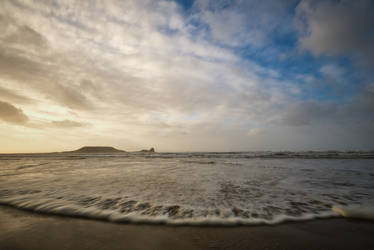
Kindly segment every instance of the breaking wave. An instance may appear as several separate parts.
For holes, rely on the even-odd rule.
[[[374,220],[374,206],[364,206],[352,205],[350,206],[333,206],[332,210],[338,214],[344,217],[348,218],[357,219],[370,220]]]
[[[75,204],[67,204],[63,201],[58,199],[30,199],[20,196],[21,197],[0,200],[0,204],[5,205],[9,205],[18,208],[42,213],[67,216],[93,219],[119,223],[150,224],[182,225],[199,226],[209,225],[214,226],[258,225],[265,224],[272,225],[292,221],[302,221],[325,218],[338,217],[338,213],[331,211],[325,211],[314,214],[310,213],[299,214],[298,216],[286,214],[266,215],[265,217],[256,213],[251,214],[247,211],[236,208],[228,209],[215,209],[211,210],[184,208],[177,205],[171,206],[153,206],[148,203],[141,203],[134,201],[130,201],[115,205],[118,201],[108,199],[99,205],[84,206]],[[87,204],[92,200],[86,199]]]

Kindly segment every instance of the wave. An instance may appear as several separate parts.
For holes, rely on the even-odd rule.
[[[235,209],[231,210],[223,210],[215,209],[213,213],[207,213],[194,216],[191,213],[184,217],[173,216],[178,212],[179,206],[169,206],[163,207],[163,211],[168,211],[165,213],[159,213],[152,216],[152,211],[156,211],[158,207],[152,207],[149,214],[142,212],[142,209],[137,209],[139,205],[146,209],[151,207],[144,204],[140,204],[135,201],[126,202],[131,206],[137,203],[137,206],[124,212],[124,210],[115,209],[111,209],[109,204],[108,209],[103,209],[103,206],[84,206],[73,204],[66,204],[63,200],[46,198],[44,199],[25,199],[25,197],[17,197],[0,200],[0,204],[41,213],[101,220],[118,223],[147,224],[160,224],[180,226],[216,226],[265,225],[273,225],[285,222],[298,221],[306,221],[316,219],[329,218],[341,216],[335,211],[324,211],[317,213],[305,213],[295,216],[284,214],[273,215],[268,218],[260,218],[252,217],[246,218],[235,215]],[[87,201],[87,205],[91,201]],[[160,208],[163,206],[157,206]]]
[[[48,164],[48,161],[47,163],[33,164],[26,165],[22,165],[16,168],[18,170],[27,168],[31,168],[40,166]]]
[[[277,152],[267,151],[255,152],[209,152],[199,153],[195,152],[187,153],[156,153],[149,155],[143,157],[148,158],[211,158],[220,158],[243,159],[263,158],[266,159],[286,159],[290,158],[309,159],[374,159],[374,152],[370,151],[313,151],[299,152],[285,151]]]
[[[214,161],[206,161],[190,160],[184,160],[181,162],[185,163],[200,164],[216,164],[216,162]]]
[[[342,216],[348,218],[359,219],[370,220],[374,220],[374,206],[364,206],[352,205],[350,206],[333,206],[332,209],[333,211]]]

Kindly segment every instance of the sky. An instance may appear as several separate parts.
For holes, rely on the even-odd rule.
[[[283,1],[171,0],[80,1],[16,0],[2,0],[0,11],[0,152],[46,152],[72,150],[87,145],[111,146],[130,151],[153,147],[160,152],[195,151],[310,150],[374,150],[374,14],[374,2],[367,0],[347,1],[287,0]]]

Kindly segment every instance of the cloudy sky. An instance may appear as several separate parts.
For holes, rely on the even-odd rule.
[[[154,147],[159,151],[209,151],[362,149],[374,149],[374,25],[374,3],[368,0],[346,1],[280,1],[170,0],[158,1],[154,0],[94,1],[2,0],[0,11],[0,152],[40,152],[70,150],[86,145],[110,145],[126,150],[137,150]]]

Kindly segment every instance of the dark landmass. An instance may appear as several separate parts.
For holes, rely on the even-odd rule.
[[[83,153],[87,154],[104,153],[132,153],[122,150],[120,150],[110,146],[85,146],[77,150],[71,151],[66,151],[61,153]],[[146,153],[151,153],[155,152],[155,149],[153,147],[148,150],[144,149],[139,151],[132,152],[135,153],[139,153],[137,152]]]
[[[156,151],[155,150],[152,146],[152,148],[148,150],[145,149],[140,151],[141,152],[148,152],[152,153]]]
[[[0,250],[16,250],[28,249],[42,250],[47,249],[64,250],[69,249],[94,250],[109,249],[113,250],[120,249],[151,249],[178,249],[182,250],[223,249],[279,250],[283,249],[294,250],[304,249],[315,250],[325,249],[334,250],[358,249],[363,250],[374,249],[374,223],[357,220],[348,220],[343,218],[318,220],[303,222],[286,223],[272,226],[263,225],[259,226],[215,227],[191,227],[183,226],[177,227],[161,225],[145,225],[117,224],[100,221],[38,214],[7,207],[0,206]]]
[[[125,152],[127,151],[120,150],[113,147],[103,146],[85,146],[77,150],[71,151],[66,151],[63,153],[118,153]]]
[[[127,151],[118,149],[111,146],[84,146],[76,150],[59,152],[55,152],[35,153],[0,153],[0,157],[15,156],[26,156],[24,157],[31,156],[46,156],[60,154],[108,154],[129,153],[154,153],[155,151],[154,147],[150,148],[149,150],[145,149],[138,151]]]

